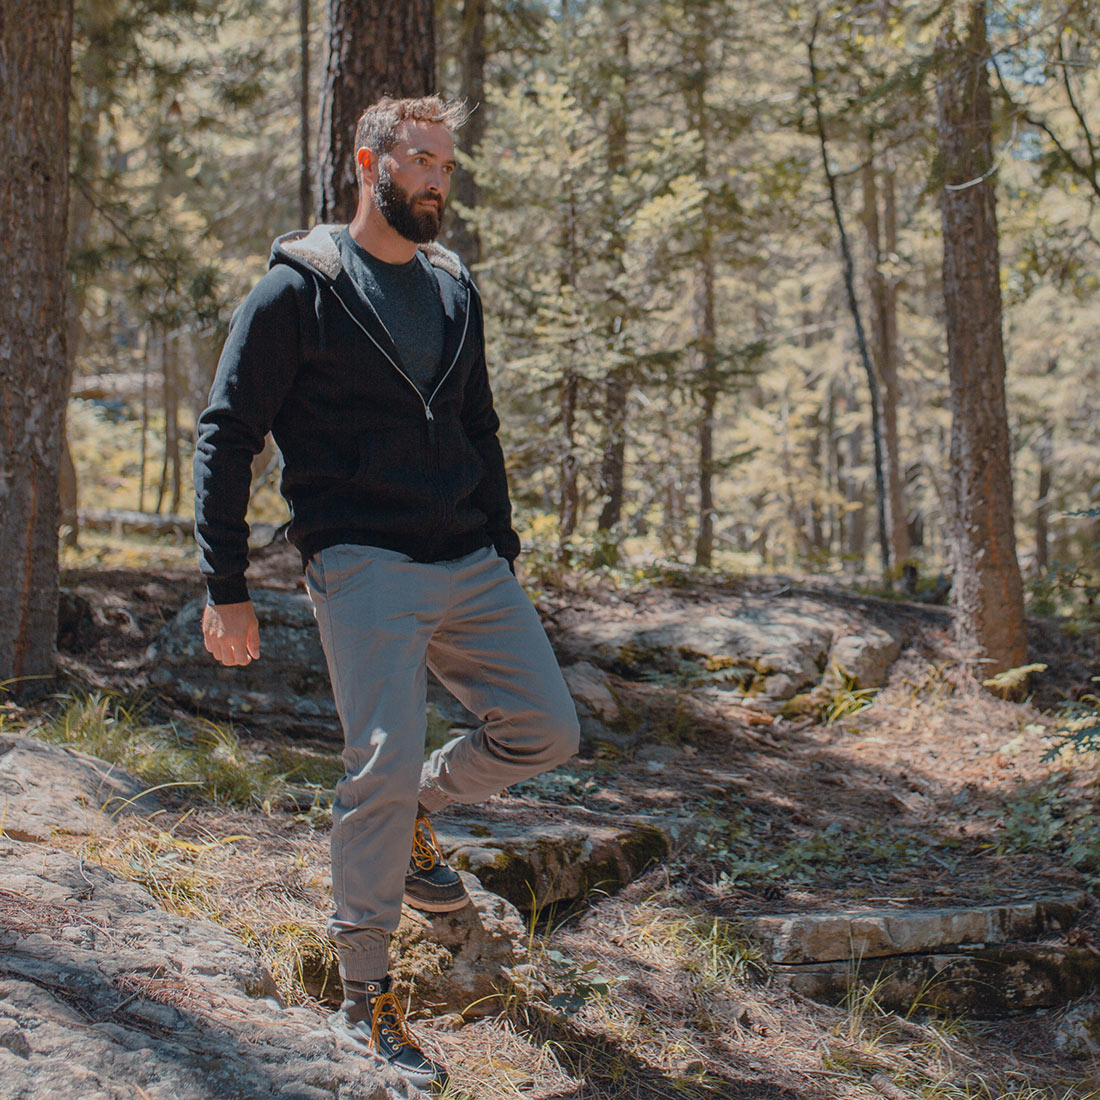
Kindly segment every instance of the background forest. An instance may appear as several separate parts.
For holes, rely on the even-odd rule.
[[[81,967],[96,990],[77,991],[71,931],[97,867],[144,888],[158,929],[172,913],[195,938],[227,929],[309,1031],[341,998],[332,943],[321,932],[332,905],[327,848],[339,728],[295,553],[276,537],[286,517],[272,444],[254,461],[252,582],[265,631],[264,660],[232,671],[214,666],[195,629],[205,601],[191,534],[191,441],[235,307],[264,273],[273,237],[318,221],[347,221],[355,200],[349,140],[360,109],[384,90],[413,95],[433,89],[470,102],[444,239],[470,265],[485,300],[490,364],[530,593],[581,706],[585,743],[569,765],[442,822],[454,838],[509,839],[485,903],[516,905],[507,965],[490,993],[430,994],[417,1028],[450,1065],[461,1100],[763,1100],[1095,1100],[1100,1094],[1100,713],[1096,687],[1100,581],[1100,4],[1095,0],[95,0],[6,1],[0,12],[0,214],[9,268],[0,319],[0,1096],[61,1095],[93,1064],[125,1095],[184,1095],[161,1074],[185,1070],[200,1095],[276,1095],[265,1064],[257,1088],[220,1079],[227,1016],[219,999],[162,973],[148,942],[118,964],[119,925],[102,909],[107,948]],[[838,980],[827,998],[801,992],[750,922],[863,908],[941,922],[924,946],[918,984],[899,995],[847,931],[819,959]],[[956,935],[956,915],[1031,905],[1036,924],[1016,942]],[[537,892],[626,822],[632,862],[609,878],[603,853],[565,895]],[[186,1006],[207,1043],[145,1057],[172,1006]],[[153,814],[99,794],[117,767],[162,801]],[[403,990],[429,990],[451,948],[409,953]],[[326,1048],[301,1072],[273,1045],[280,1070],[344,1096]],[[429,748],[468,726],[441,691],[428,708]],[[566,828],[548,871],[521,862]],[[269,1026],[284,1009],[249,995],[248,1018]],[[72,886],[43,879],[45,862],[69,855]],[[91,754],[88,791],[75,786],[72,747]],[[70,1057],[66,1042],[93,1034],[106,1050]],[[248,1036],[233,1056],[268,1058]],[[1049,925],[1038,902],[1066,907]]]
[[[584,565],[662,558],[726,568],[880,573],[870,382],[846,294],[837,218],[843,224],[880,404],[887,550],[893,576],[911,561],[932,587],[948,560],[950,406],[942,287],[934,43],[941,6],[933,3],[746,4],[736,0],[512,2],[472,0],[436,4],[438,88],[479,104],[461,145],[464,182],[451,199],[450,241],[471,265],[486,300],[492,369],[521,532],[537,550]],[[72,127],[70,349],[75,369],[67,423],[80,507],[93,522],[102,508],[188,513],[190,441],[233,307],[264,272],[271,238],[314,219],[316,138],[324,72],[324,11],[310,0],[79,0],[76,11]],[[1100,482],[1100,364],[1097,360],[1100,12],[1090,3],[1010,2],[989,5],[995,160],[1017,541],[1021,564],[1045,610],[1082,585],[1091,599],[1098,554],[1094,506]],[[280,523],[276,455],[259,459],[252,519]],[[69,499],[70,565],[113,555],[109,537],[78,530]],[[838,201],[830,206],[826,161]]]

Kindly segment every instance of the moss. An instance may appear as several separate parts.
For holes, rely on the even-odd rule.
[[[781,716],[787,719],[811,716],[817,718],[822,708],[822,701],[812,693],[801,693],[794,696],[784,703],[779,712]]]
[[[469,832],[476,837],[488,837],[492,836],[492,829],[486,825],[478,823],[476,823],[469,826]]]
[[[529,910],[540,901],[537,876],[531,863],[511,852],[502,850],[495,855],[491,864],[483,865],[476,870],[476,874],[486,889],[503,897],[521,910]]]

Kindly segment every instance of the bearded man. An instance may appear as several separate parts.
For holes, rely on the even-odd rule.
[[[287,537],[299,549],[343,728],[345,776],[336,786],[331,844],[334,912],[327,927],[338,949],[345,999],[332,1021],[337,1034],[423,1088],[443,1088],[447,1073],[417,1047],[389,984],[389,942],[403,902],[436,913],[461,908],[469,899],[461,880],[441,856],[427,816],[453,803],[474,803],[567,760],[576,750],[579,733],[574,707],[536,613],[513,576],[518,549],[485,359],[481,300],[468,272],[455,255],[435,244],[456,164],[452,134],[466,117],[463,106],[434,97],[383,100],[363,112],[355,134],[359,203],[352,223],[287,234],[274,243],[268,271],[234,315],[206,410],[199,419],[195,457],[196,529],[209,599],[202,622],[206,649],[225,666],[246,665],[260,656],[259,625],[246,589],[250,464],[270,430],[285,460],[281,488],[293,514]],[[483,724],[425,757],[427,667]]]

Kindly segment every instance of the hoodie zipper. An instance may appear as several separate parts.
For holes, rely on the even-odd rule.
[[[430,406],[435,397],[455,366],[463,348],[468,330],[469,316],[469,307],[465,312],[463,332],[457,349],[451,363],[430,395],[426,400],[416,385],[352,312],[335,288],[331,287],[333,294],[351,319],[370,340],[414,391],[424,407],[426,420],[429,424],[434,422],[435,418]]]

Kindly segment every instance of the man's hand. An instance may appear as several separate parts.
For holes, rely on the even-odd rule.
[[[250,600],[241,603],[214,605],[207,605],[203,614],[202,625],[205,647],[218,661],[227,666],[243,666],[260,657],[259,624]]]

